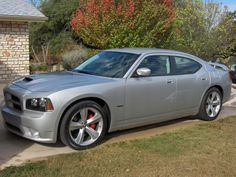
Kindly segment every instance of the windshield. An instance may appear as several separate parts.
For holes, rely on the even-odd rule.
[[[136,54],[118,52],[105,51],[98,54],[87,60],[72,71],[82,73],[101,76],[107,77],[120,78],[121,78],[125,75],[128,70],[137,59],[140,56]]]

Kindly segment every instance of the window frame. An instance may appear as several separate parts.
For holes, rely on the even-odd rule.
[[[175,55],[171,55],[173,56],[170,56],[172,63],[172,67],[174,75],[189,75],[197,73],[202,67],[203,67],[201,63],[195,60],[188,57]],[[178,74],[176,71],[177,67],[175,66],[177,66],[176,62],[175,57],[177,57],[189,60],[194,62],[198,64],[199,66],[199,67],[196,71],[192,73]]]
[[[173,70],[174,72],[173,67],[173,63],[170,55],[166,54],[156,54],[152,53],[154,54],[150,54],[143,56],[143,57],[135,67],[133,71],[130,76],[130,78],[138,78],[153,77],[159,77],[172,76],[174,75]],[[147,57],[151,57],[152,56],[163,56],[168,57],[168,58],[170,65],[170,73],[165,75],[158,75],[142,76],[137,76],[136,74],[137,70],[141,64]]]

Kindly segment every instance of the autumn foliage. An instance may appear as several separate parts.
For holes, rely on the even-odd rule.
[[[117,2],[116,0],[81,0],[78,8],[72,17],[71,21],[71,25],[73,29],[85,43],[99,49],[119,47],[160,47],[165,39],[171,26],[174,15],[173,9],[172,0],[121,0]]]

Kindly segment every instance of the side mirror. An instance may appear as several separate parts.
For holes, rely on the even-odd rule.
[[[139,70],[138,68],[136,72],[137,76],[145,77],[150,75],[151,74],[151,70],[148,68],[139,68]]]

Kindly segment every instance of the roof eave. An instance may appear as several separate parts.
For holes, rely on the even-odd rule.
[[[48,20],[48,17],[31,16],[18,16],[4,15],[0,15],[0,21],[19,21],[23,22],[21,21],[26,22],[44,22]]]

